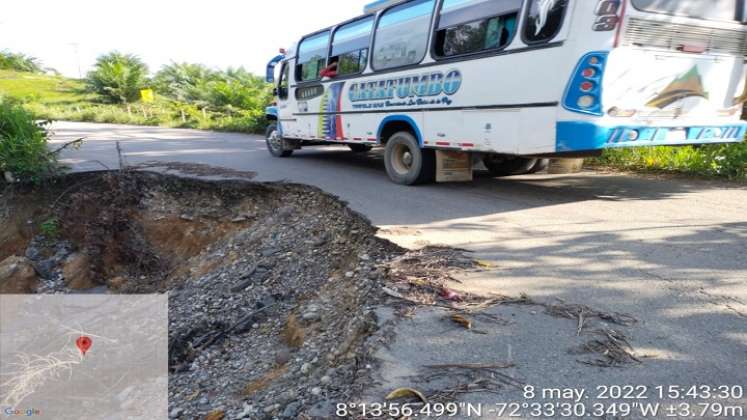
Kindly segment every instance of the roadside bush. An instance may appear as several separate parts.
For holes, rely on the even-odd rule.
[[[652,147],[608,150],[596,161],[599,163],[625,169],[642,170],[652,170],[687,173],[708,176],[722,177],[732,179],[747,179],[747,143],[739,144],[715,145],[696,147],[691,146],[679,147]]]
[[[56,169],[56,158],[47,148],[47,132],[43,125],[36,122],[33,116],[20,105],[7,99],[0,98],[0,173],[10,172],[15,178],[24,181],[37,181],[43,176],[52,172]]]

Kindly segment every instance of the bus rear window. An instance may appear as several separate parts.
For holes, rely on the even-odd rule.
[[[304,39],[301,43],[298,50],[297,69],[296,73],[298,81],[311,81],[320,79],[320,72],[326,65],[327,54],[330,32],[327,31]]]
[[[732,21],[745,21],[745,0],[725,0],[711,1],[703,0],[633,0],[633,5],[639,10],[649,12],[704,19],[709,20]]]
[[[568,0],[530,0],[530,4],[527,8],[527,15],[523,31],[523,37],[525,42],[529,44],[537,44],[551,41],[560,31],[568,4]]]
[[[509,44],[516,30],[518,14],[521,7],[522,0],[512,0],[499,2],[492,0],[445,0],[439,15],[438,28],[436,33],[435,50],[436,55],[440,57],[448,57],[502,48]]]

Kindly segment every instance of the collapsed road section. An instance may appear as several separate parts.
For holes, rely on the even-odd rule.
[[[516,322],[489,311],[509,307],[527,313],[539,310],[567,325],[586,356],[582,363],[600,367],[640,363],[622,329],[636,322],[623,314],[606,314],[581,305],[536,302],[528,297],[472,296],[452,290],[454,271],[480,270],[480,264],[458,250],[434,247],[408,252],[376,236],[377,229],[338,199],[312,187],[279,183],[260,184],[243,179],[201,180],[150,172],[130,170],[69,175],[38,186],[6,185],[0,197],[0,293],[105,293],[128,294],[169,293],[169,414],[170,418],[261,419],[331,418],[343,403],[348,418],[365,418],[355,407],[388,399],[423,404],[424,400],[452,402],[469,393],[500,393],[524,385],[511,360],[496,352],[481,364],[476,362],[422,366],[446,336],[455,335],[464,348]],[[415,332],[406,329],[422,322],[423,316],[435,319]],[[403,345],[407,348],[392,356],[391,350]],[[600,329],[600,322],[620,327]],[[423,352],[407,351],[423,345]],[[421,389],[395,389],[405,385]]]

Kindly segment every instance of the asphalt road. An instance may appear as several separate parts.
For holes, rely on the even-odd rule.
[[[579,364],[570,348],[584,341],[576,333],[576,321],[548,317],[541,308],[515,308],[501,315],[516,318],[506,327],[494,327],[501,337],[475,346],[462,346],[465,336],[451,334],[435,337],[424,332],[443,328],[436,312],[423,311],[396,340],[390,357],[399,361],[382,375],[390,382],[408,383],[400,365],[427,359],[432,362],[483,362],[509,358],[517,364],[515,375],[537,386],[588,387],[599,385],[747,385],[747,187],[712,181],[595,173],[591,172],[562,176],[540,175],[499,179],[482,176],[472,183],[404,188],[388,181],[380,153],[355,155],[340,147],[306,148],[287,160],[268,156],[262,137],[186,130],[66,123],[57,123],[55,141],[86,137],[84,147],[64,153],[65,161],[80,170],[118,167],[117,140],[127,164],[151,161],[192,162],[256,172],[260,181],[286,180],[314,185],[338,196],[382,228],[383,235],[404,246],[417,247],[429,244],[442,244],[474,250],[478,258],[494,264],[487,272],[467,276],[458,288],[516,296],[523,292],[538,300],[584,304],[598,310],[631,314],[640,322],[625,330],[643,363],[616,369],[601,369]],[[737,402],[747,406],[747,398]]]

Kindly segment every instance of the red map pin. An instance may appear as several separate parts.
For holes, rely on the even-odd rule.
[[[81,352],[84,357],[86,353],[91,347],[92,345],[92,340],[90,337],[84,336],[80,336],[76,341],[76,345],[79,349]]]

